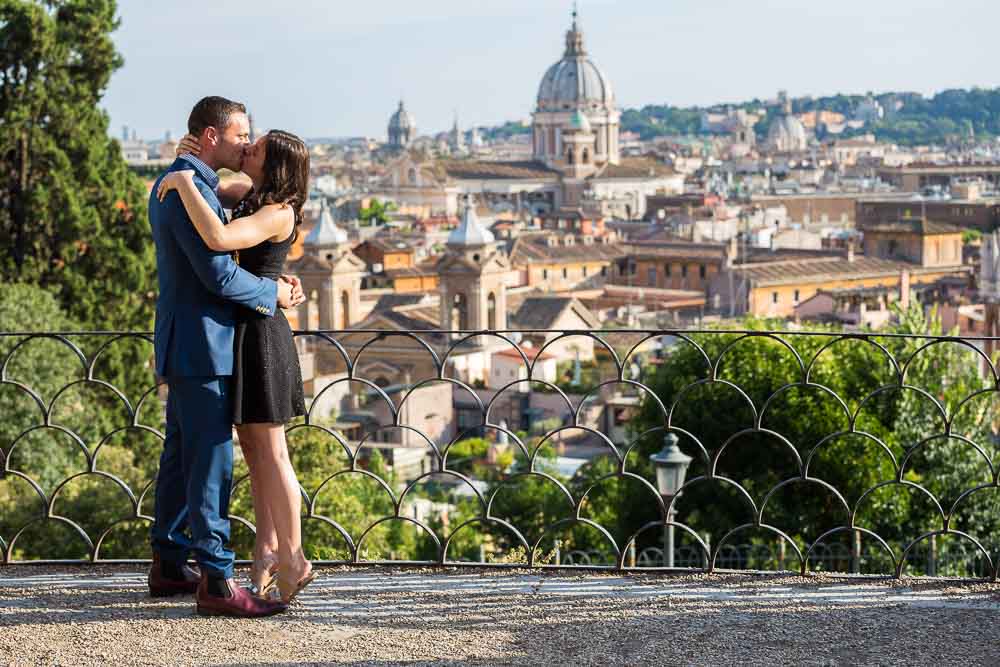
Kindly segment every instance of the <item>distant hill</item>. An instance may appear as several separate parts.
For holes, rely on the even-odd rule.
[[[905,145],[930,144],[974,136],[978,139],[1000,136],[1000,88],[977,88],[968,89],[948,89],[929,97],[913,92],[889,92],[873,95],[886,112],[884,117],[860,130],[847,129],[839,136],[848,137],[872,131],[879,140]],[[664,105],[652,105],[622,110],[621,130],[638,133],[643,140],[669,135],[702,135],[701,116],[704,111],[723,111],[726,107],[753,110],[766,108],[767,114],[755,128],[758,136],[765,136],[770,123],[778,109],[759,99],[725,105],[679,107]],[[792,99],[793,111],[797,113],[825,110],[841,113],[849,118],[866,96],[837,94],[832,96]],[[530,127],[508,122],[502,126],[484,129],[484,136],[493,139],[530,131]]]

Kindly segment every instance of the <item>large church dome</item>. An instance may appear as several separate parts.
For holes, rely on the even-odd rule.
[[[768,142],[773,150],[788,152],[805,150],[808,144],[807,134],[804,125],[797,117],[792,114],[790,107],[786,107],[781,115],[776,118],[771,124],[768,131]]]
[[[412,114],[405,109],[404,102],[400,100],[397,110],[391,115],[388,126],[388,133],[390,145],[397,148],[404,148],[412,141],[416,138],[416,124]]]
[[[614,97],[610,83],[601,70],[588,57],[583,45],[583,33],[578,29],[575,17],[573,24],[566,36],[566,48],[562,59],[550,67],[546,72],[540,84],[537,99],[537,108],[541,111],[551,111],[582,108],[587,109],[614,107]]]
[[[589,57],[584,47],[583,33],[578,26],[576,11],[574,9],[572,24],[565,38],[565,49],[563,58],[547,69],[539,86],[533,118],[533,158],[557,170],[577,163],[578,159],[597,167],[607,163],[618,164],[620,159],[619,140],[620,113],[616,107],[612,88],[608,79]],[[584,146],[579,135],[581,130],[592,137],[586,138],[592,145]]]
[[[390,116],[389,127],[392,129],[409,129],[415,127],[415,122],[411,113],[405,109],[404,102],[400,100],[397,110]]]

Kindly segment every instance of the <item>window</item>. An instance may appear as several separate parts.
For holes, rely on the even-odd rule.
[[[779,302],[779,293],[777,292],[773,292],[772,295],[772,303],[774,304],[778,304]]]
[[[707,268],[705,264],[701,264],[699,267],[699,276],[701,279],[705,279],[706,277],[707,272]]]
[[[607,268],[606,266],[602,266],[600,272],[601,276],[606,276],[607,274]]]
[[[656,286],[657,282],[657,272],[656,267],[651,267],[647,269],[647,281],[648,285],[652,287]]]
[[[588,273],[588,268],[585,264],[582,268],[582,273],[583,277],[587,277]]]
[[[494,330],[498,328],[497,323],[497,306],[495,293],[491,292],[488,296],[487,301],[487,320],[489,329]]]
[[[565,266],[562,270],[562,276],[564,279],[568,278],[568,270]]]
[[[671,265],[668,263],[664,265],[664,273],[666,277],[670,277],[671,275]]]
[[[681,270],[681,274],[683,278],[686,278],[688,274],[688,266],[686,265],[682,265]]]
[[[798,303],[800,299],[800,293],[798,289],[797,288],[794,292],[793,299],[795,303]]]

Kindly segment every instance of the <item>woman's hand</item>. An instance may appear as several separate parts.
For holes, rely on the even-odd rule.
[[[180,156],[186,154],[192,154],[196,156],[200,154],[201,150],[201,146],[199,141],[194,135],[186,134],[182,138],[175,151],[175,156]]]
[[[194,173],[194,169],[186,169],[168,173],[160,181],[157,191],[157,197],[161,203],[167,194],[172,190],[176,190],[185,182],[193,182]]]

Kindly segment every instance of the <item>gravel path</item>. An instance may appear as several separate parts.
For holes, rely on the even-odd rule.
[[[666,665],[1000,665],[1000,586],[917,579],[889,582],[829,578],[726,574],[677,576],[387,569],[325,569],[291,612],[277,617],[255,621],[197,617],[190,597],[154,601],[145,594],[144,571],[135,566],[104,566],[97,568],[10,566],[0,568],[0,665],[247,665]]]

